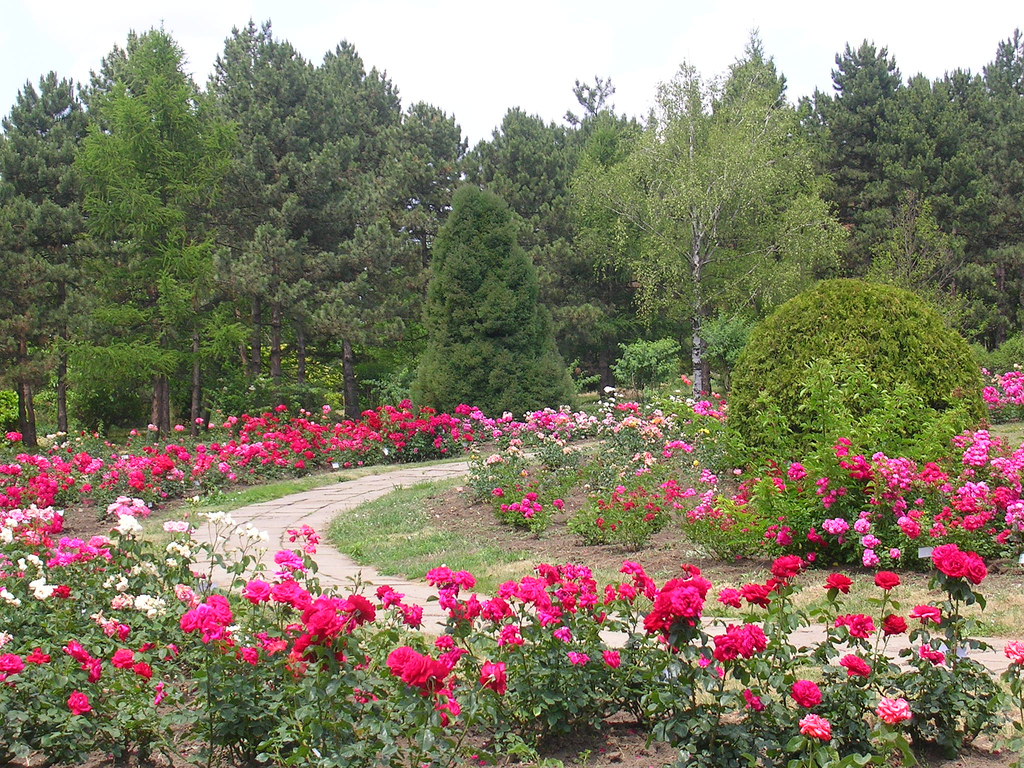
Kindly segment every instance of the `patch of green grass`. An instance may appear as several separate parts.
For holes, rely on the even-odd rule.
[[[330,472],[319,472],[303,477],[249,486],[229,488],[199,499],[196,503],[186,500],[176,500],[155,511],[151,516],[140,520],[144,528],[144,536],[160,548],[174,538],[162,531],[164,521],[181,519],[183,514],[206,513],[220,511],[229,512],[247,506],[275,500],[289,495],[369,476],[407,468],[409,463],[383,466],[378,465],[359,467]],[[415,466],[430,466],[465,460],[464,456],[420,463]]]
[[[989,429],[990,434],[999,437],[1011,446],[1021,445],[1024,441],[1024,422],[1020,421],[991,425]]]
[[[327,531],[327,539],[338,549],[362,565],[371,565],[384,575],[399,575],[412,579],[422,579],[431,568],[446,565],[454,570],[468,570],[477,578],[476,592],[495,595],[499,584],[510,578],[529,572],[533,565],[525,553],[513,550],[499,542],[471,541],[457,533],[436,527],[426,509],[426,501],[465,480],[456,479],[422,484],[395,491],[381,498],[340,514],[332,522]]]

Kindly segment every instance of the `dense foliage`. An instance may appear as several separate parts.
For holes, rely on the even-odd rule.
[[[610,385],[618,345],[672,337],[695,364],[696,388],[724,387],[748,327],[815,279],[855,275],[919,292],[968,338],[990,349],[1020,338],[1022,126],[1024,40],[1018,32],[998,44],[992,62],[979,73],[952,70],[942,79],[903,78],[894,55],[867,42],[848,45],[836,58],[835,89],[793,106],[782,74],[756,37],[722,77],[707,77],[686,66],[659,87],[653,119],[645,125],[614,110],[611,81],[577,82],[573,92],[582,108],[559,125],[515,107],[469,154],[455,117],[430,104],[402,105],[397,84],[363,63],[352,43],[342,41],[317,66],[265,25],[250,23],[229,34],[205,90],[185,76],[180,47],[161,29],[135,35],[109,53],[88,83],[71,83],[52,73],[25,85],[4,121],[0,146],[0,262],[9,278],[0,288],[0,385],[18,398],[18,432],[33,446],[37,407],[45,434],[86,427],[169,425],[248,407],[250,394],[264,407],[284,400],[312,407],[327,401],[357,419],[363,402],[396,402],[407,395],[423,348],[422,310],[434,244],[459,178],[496,193],[509,203],[515,235],[537,271],[537,297],[550,311],[556,346],[583,378]],[[146,126],[174,126],[158,136]]]
[[[754,330],[734,369],[730,402],[730,424],[749,447],[774,460],[795,459],[814,449],[828,448],[840,437],[856,439],[856,449],[929,460],[944,453],[950,437],[977,424],[983,413],[978,370],[967,345],[921,298],[904,290],[852,280],[826,281],[784,304]]]

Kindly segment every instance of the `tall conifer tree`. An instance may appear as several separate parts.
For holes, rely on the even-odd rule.
[[[519,414],[538,407],[563,405],[571,396],[571,382],[555,346],[546,310],[537,301],[538,292],[536,271],[516,241],[516,227],[507,205],[495,195],[467,185],[456,192],[451,213],[436,240],[425,314],[428,340],[413,389],[414,398],[423,404],[449,411],[462,402],[475,405],[491,415],[508,411]]]
[[[213,279],[212,246],[206,214],[225,170],[232,139],[228,126],[211,118],[183,66],[183,51],[163,30],[152,30],[140,36],[130,36],[125,57],[108,91],[99,93],[91,104],[105,130],[92,127],[77,162],[86,187],[85,207],[93,236],[106,245],[104,256],[93,265],[103,301],[94,317],[112,336],[81,347],[81,361],[97,375],[113,367],[145,375],[152,383],[152,422],[162,434],[171,429],[171,375],[192,379],[192,419],[199,418],[200,348],[210,317],[204,310]]]
[[[2,372],[19,393],[19,423],[27,446],[36,444],[33,389],[44,382],[47,352],[55,364],[57,383],[57,428],[67,431],[67,343],[69,336],[69,296],[78,282],[81,252],[76,240],[85,227],[80,205],[80,189],[72,166],[76,150],[85,134],[87,121],[71,80],[59,80],[53,72],[40,79],[38,92],[30,82],[19,93],[17,102],[3,122],[4,136],[0,144],[0,219],[6,220],[6,237],[0,237],[0,257],[5,277],[0,283],[0,353],[5,363]]]

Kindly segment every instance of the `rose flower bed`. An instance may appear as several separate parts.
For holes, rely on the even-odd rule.
[[[368,594],[321,590],[315,574],[316,533],[306,527],[291,532],[297,546],[276,552],[272,571],[253,557],[265,537],[219,513],[164,523],[170,541],[158,549],[138,535],[140,527],[126,503],[111,534],[84,541],[62,535],[60,513],[34,509],[5,512],[0,533],[0,704],[5,716],[0,752],[4,759],[32,755],[57,763],[76,763],[97,752],[120,758],[157,752],[180,759],[255,761],[293,765],[448,765],[460,760],[494,761],[508,754],[531,755],[546,738],[601,726],[613,715],[630,717],[654,739],[672,744],[687,765],[859,765],[881,763],[931,744],[954,752],[981,735],[1006,736],[1008,749],[1021,749],[1024,643],[1006,643],[1007,669],[1000,682],[969,655],[980,644],[962,607],[983,600],[984,562],[950,543],[933,551],[935,599],[909,608],[899,605],[900,576],[885,570],[874,575],[874,608],[868,615],[843,609],[851,577],[816,578],[798,555],[777,558],[767,581],[718,590],[692,565],[659,585],[634,561],[623,562],[620,580],[600,585],[583,565],[539,565],[531,575],[503,583],[494,596],[475,595],[473,575],[439,566],[427,575],[449,620],[438,637],[417,631],[423,610],[387,586]],[[795,607],[794,594],[802,588],[826,591],[826,609],[812,618]],[[828,626],[824,641],[807,648],[794,645],[790,633],[814,619]],[[741,609],[741,616],[725,626],[702,620],[707,602],[715,600]],[[192,539],[195,525],[210,525],[233,535],[215,550]],[[896,634],[910,637],[898,665],[886,651]],[[211,565],[224,567],[230,578],[211,590]]]
[[[118,497],[140,497],[149,502],[198,495],[240,482],[254,483],[306,474],[312,470],[431,459],[460,454],[474,440],[473,423],[452,415],[435,413],[430,409],[415,411],[407,400],[397,407],[387,406],[364,412],[360,421],[331,422],[329,406],[319,415],[303,411],[290,417],[284,405],[260,415],[230,416],[218,424],[202,424],[202,441],[186,438],[182,424],[175,427],[182,439],[146,445],[134,430],[126,445],[116,445],[85,434],[57,443],[47,451],[30,454],[19,450],[20,434],[11,432],[0,443],[0,510],[31,506],[66,506],[90,500],[104,506]]]

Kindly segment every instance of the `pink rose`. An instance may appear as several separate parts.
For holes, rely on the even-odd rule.
[[[261,580],[255,579],[247,583],[243,591],[243,597],[253,604],[269,601],[271,597],[271,588],[269,584]]]
[[[910,708],[906,700],[899,698],[894,699],[890,698],[883,698],[879,703],[876,709],[877,716],[885,723],[892,725],[911,719],[912,715]]]
[[[1007,643],[1004,649],[1004,654],[1014,663],[1020,665],[1024,665],[1024,643],[1015,641]]]
[[[824,741],[829,741],[831,738],[831,729],[829,721],[815,714],[808,714],[799,721],[801,734]]]
[[[926,605],[917,605],[909,614],[910,618],[920,620],[922,624],[928,623],[929,621],[938,624],[941,620],[941,610],[937,607]]]

